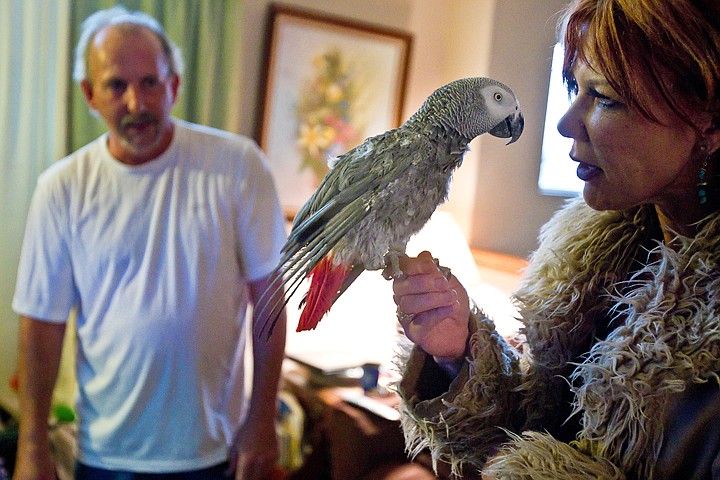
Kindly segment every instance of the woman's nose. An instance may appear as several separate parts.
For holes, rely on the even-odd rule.
[[[587,134],[581,113],[577,98],[575,98],[568,108],[564,115],[559,119],[557,126],[558,131],[563,137],[570,138],[577,140],[581,140],[586,138]]]

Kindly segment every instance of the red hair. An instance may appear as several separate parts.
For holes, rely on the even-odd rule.
[[[653,98],[662,98],[670,109],[686,122],[693,125],[693,113],[707,111],[717,114],[720,102],[720,1],[714,0],[574,0],[567,7],[560,22],[561,37],[565,47],[563,78],[570,92],[577,91],[573,70],[578,61],[585,63],[603,75],[625,103],[653,121],[658,120],[653,114]]]

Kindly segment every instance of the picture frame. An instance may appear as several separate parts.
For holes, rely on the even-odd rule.
[[[269,6],[265,60],[261,84],[261,104],[257,126],[256,139],[267,156],[282,205],[288,218],[292,218],[311,195],[327,171],[327,160],[348,151],[367,138],[400,126],[412,45],[412,35],[406,32],[274,3]]]

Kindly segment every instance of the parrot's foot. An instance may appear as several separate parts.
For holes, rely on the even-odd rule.
[[[447,280],[450,280],[451,276],[452,276],[451,269],[447,267],[440,265],[439,261],[437,258],[433,258],[435,264],[440,272],[444,275]]]
[[[404,277],[404,273],[402,271],[400,267],[400,257],[404,255],[404,252],[394,251],[390,250],[385,256],[385,268],[382,272],[382,276],[387,280],[399,279]]]
[[[404,252],[390,251],[385,256],[385,268],[382,272],[382,276],[387,280],[399,279],[405,277],[400,267],[400,257],[406,254]],[[446,277],[449,281],[452,275],[451,268],[440,265],[438,258],[432,258],[439,271]]]

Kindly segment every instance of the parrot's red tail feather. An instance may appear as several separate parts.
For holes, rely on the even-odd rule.
[[[342,265],[333,265],[333,260],[331,256],[325,256],[316,266],[311,272],[311,283],[307,294],[305,298],[305,303],[296,332],[315,329],[321,319],[327,313],[338,296],[339,291],[343,283],[350,273],[350,268]]]

